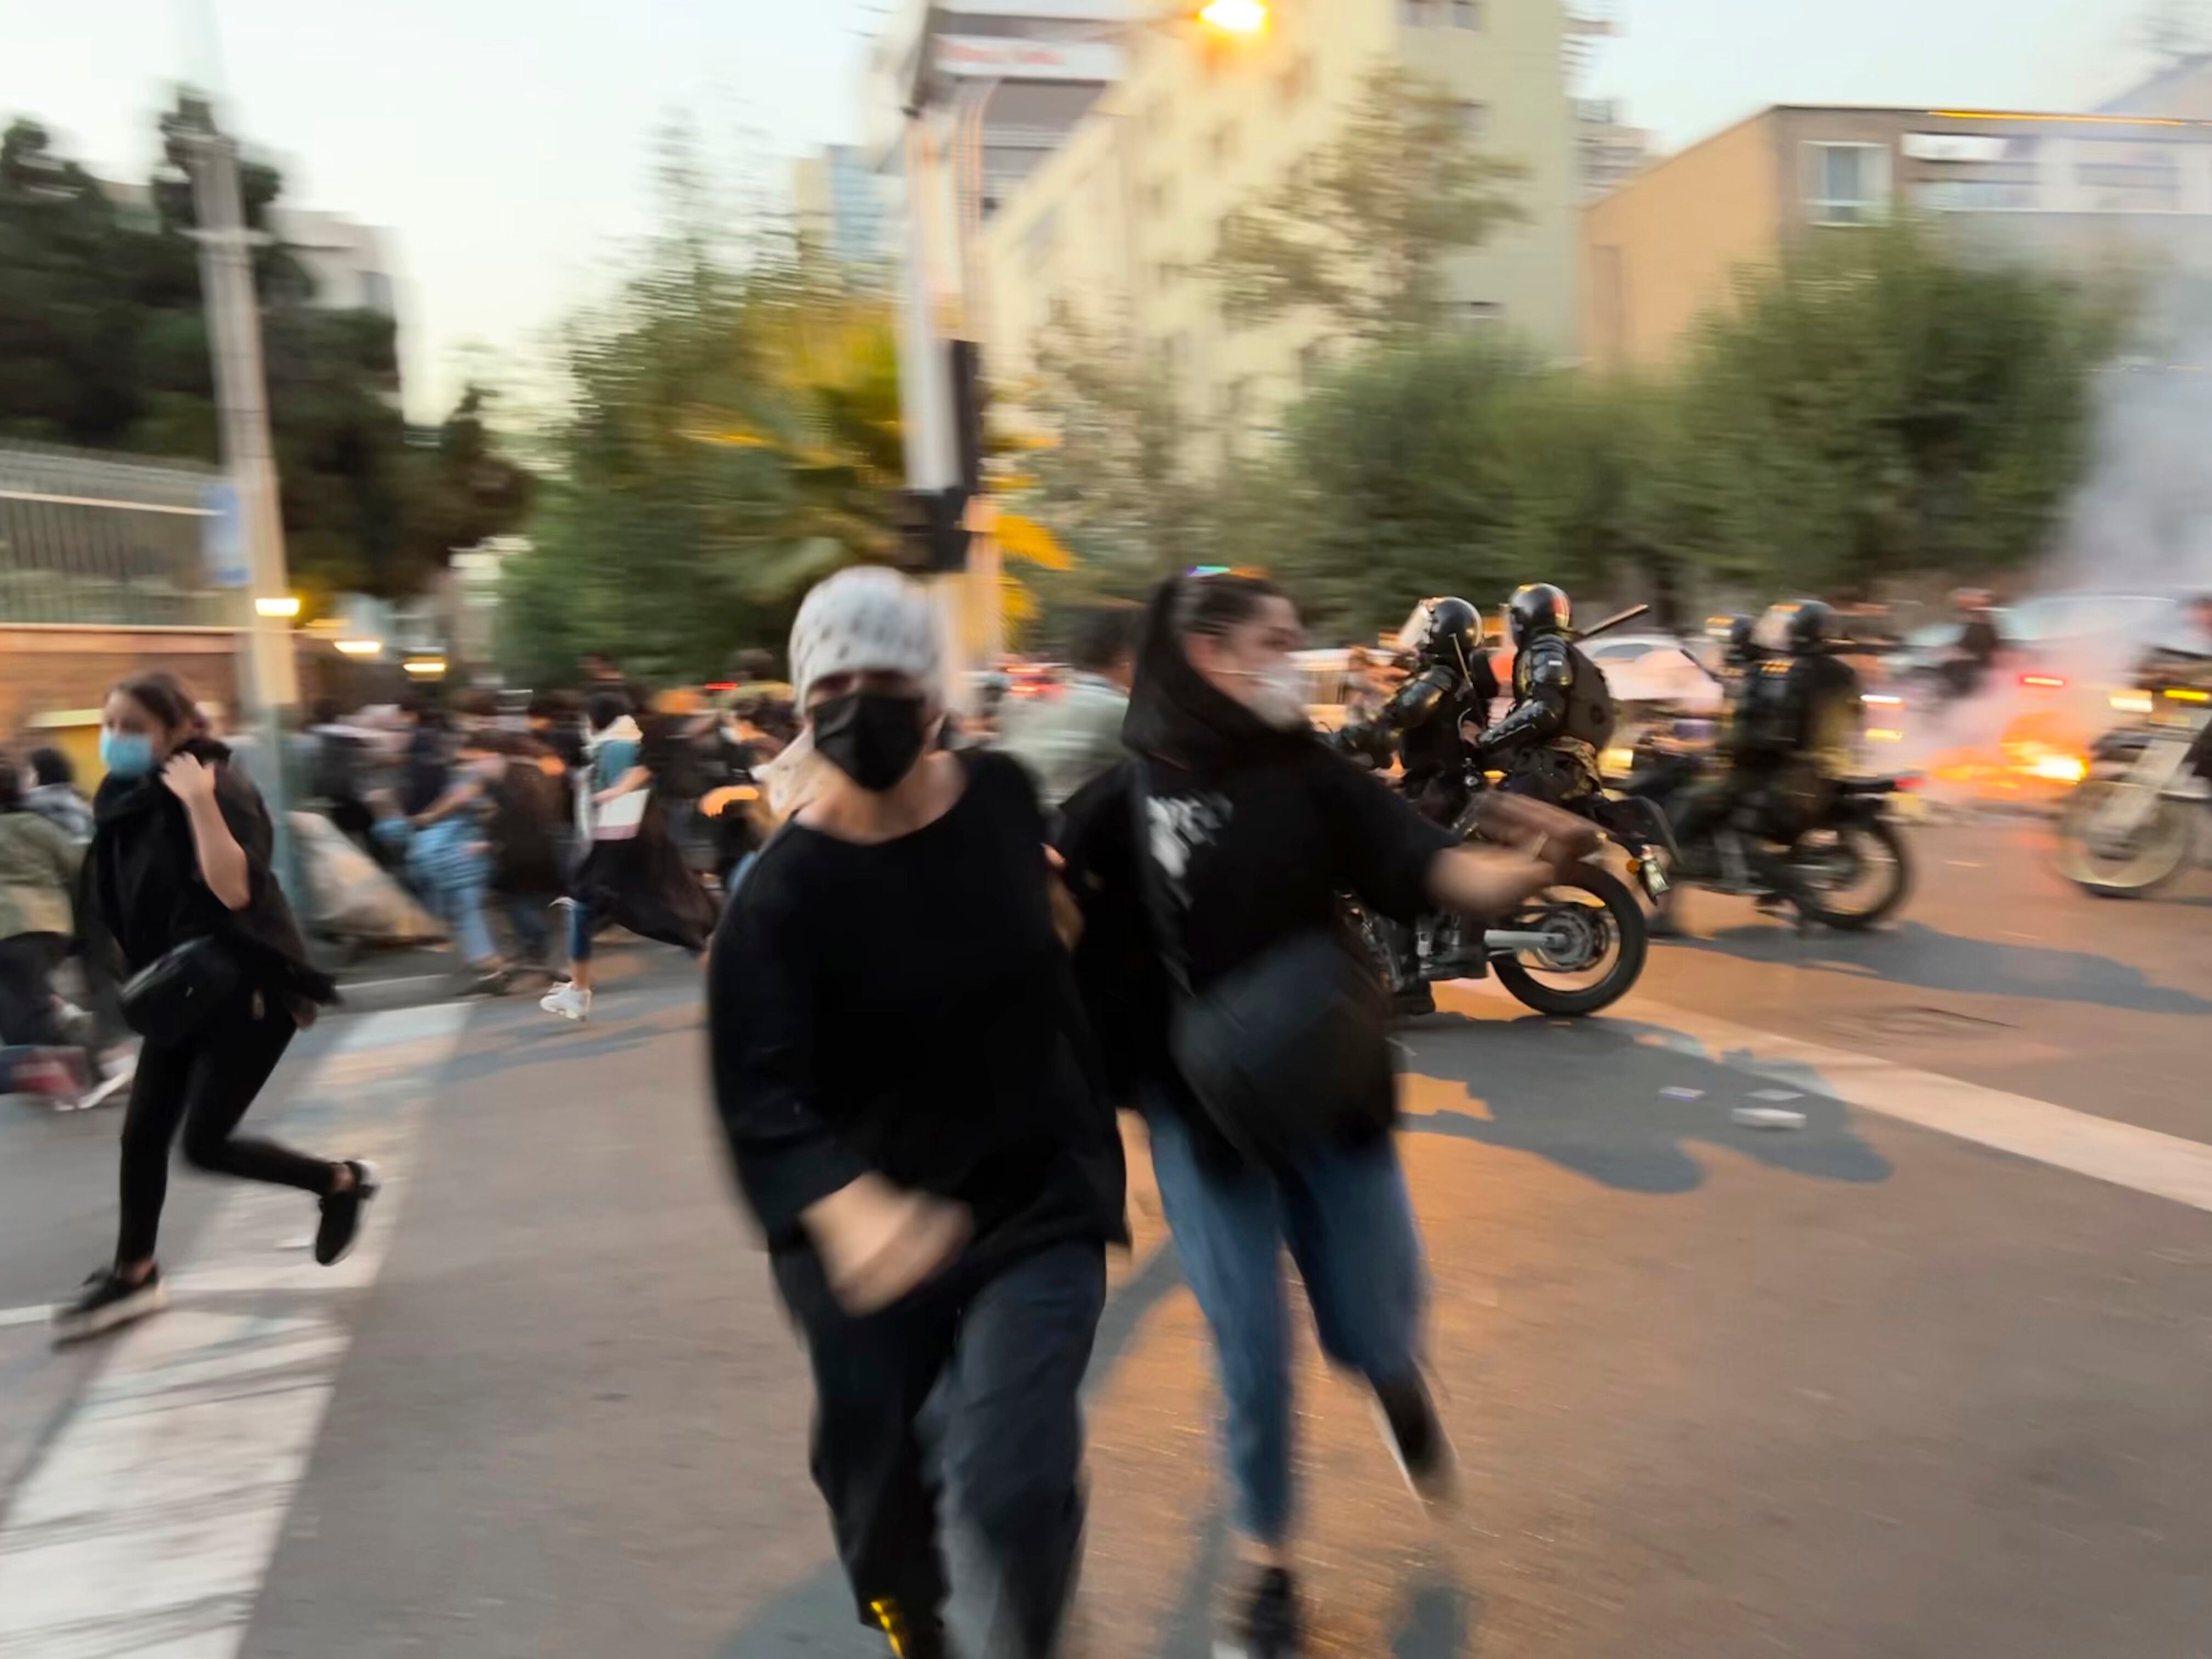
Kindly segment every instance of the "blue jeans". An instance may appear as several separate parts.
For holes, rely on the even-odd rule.
[[[1304,1283],[1322,1348],[1330,1359],[1382,1387],[1417,1378],[1426,1283],[1422,1249],[1395,1143],[1387,1137],[1359,1147],[1316,1146],[1282,1176],[1252,1166],[1227,1175],[1200,1165],[1188,1126],[1170,1109],[1147,1111],[1155,1176],[1184,1272],[1212,1332],[1225,1407],[1224,1446],[1237,1493],[1238,1529],[1269,1546],[1285,1541],[1292,1514],[1292,1395],[1289,1324],[1280,1257],[1286,1244]]]
[[[580,900],[572,900],[568,907],[567,944],[570,964],[588,962],[592,955],[592,939],[595,923],[588,907]]]
[[[542,964],[546,959],[549,940],[545,900],[528,895],[507,895],[501,901],[501,906],[524,959]]]

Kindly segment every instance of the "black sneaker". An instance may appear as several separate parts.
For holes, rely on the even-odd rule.
[[[166,1305],[167,1293],[157,1266],[143,1280],[133,1283],[109,1267],[89,1275],[78,1298],[53,1310],[52,1339],[57,1346],[82,1340],[158,1311]]]
[[[1304,1632],[1294,1577],[1285,1568],[1269,1567],[1257,1571],[1250,1594],[1239,1607],[1232,1602],[1229,1617],[1215,1636],[1213,1659],[1288,1659],[1304,1650]]]
[[[362,1206],[377,1194],[380,1186],[374,1165],[362,1160],[348,1160],[348,1167],[353,1171],[354,1183],[344,1191],[326,1195],[320,1200],[321,1218],[317,1232],[314,1254],[318,1263],[333,1265],[349,1252],[356,1240]]]
[[[1414,1495],[1426,1502],[1440,1502],[1452,1496],[1455,1473],[1455,1456],[1425,1382],[1418,1376],[1408,1382],[1376,1387],[1376,1409],[1385,1443]]]
[[[941,1619],[933,1612],[916,1620],[908,1616],[895,1604],[878,1601],[873,1607],[879,1628],[883,1630],[895,1659],[957,1659],[948,1643]]]

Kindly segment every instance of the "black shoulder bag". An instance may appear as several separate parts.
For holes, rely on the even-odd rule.
[[[1192,988],[1181,929],[1152,847],[1151,798],[1142,760],[1131,764],[1136,839],[1133,849],[1144,902],[1171,987],[1169,1054],[1209,1121],[1242,1157],[1262,1164],[1282,1164],[1312,1146],[1362,1139],[1386,1130],[1395,1118],[1395,1086],[1389,1046],[1387,1001],[1378,976],[1333,929],[1310,929],[1292,935],[1251,958],[1198,993]]]
[[[172,1046],[196,1034],[212,1012],[236,992],[243,978],[243,967],[235,951],[216,937],[208,936],[185,940],[129,977],[118,992],[119,1010],[127,1026],[156,1046]],[[106,921],[108,891],[101,885],[104,861],[88,856],[81,872],[79,916],[83,919],[89,947],[118,967],[121,956]]]
[[[243,975],[237,956],[215,937],[202,937],[180,943],[129,979],[120,990],[121,1012],[127,1024],[155,1046],[173,1045],[196,1034],[214,1010],[236,993]]]

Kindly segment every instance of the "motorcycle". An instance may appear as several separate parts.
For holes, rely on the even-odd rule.
[[[1425,996],[1426,986],[1455,979],[1483,977],[1492,971],[1511,996],[1540,1014],[1569,1018],[1595,1013],[1626,994],[1640,976],[1648,952],[1648,926],[1642,908],[1625,884],[1606,869],[1587,863],[1573,869],[1510,915],[1486,921],[1475,933],[1455,915],[1431,915],[1403,930],[1347,898],[1354,925],[1387,985],[1402,1000]],[[1462,842],[1480,842],[1489,780],[1470,759],[1466,777],[1468,799],[1449,827]]]
[[[1904,778],[1876,777],[1838,781],[1820,815],[1785,852],[1800,911],[1805,919],[1843,932],[1869,929],[1897,912],[1911,893],[1913,867],[1901,830],[1888,811],[1887,799],[1908,786]],[[1739,896],[1770,897],[1775,885],[1759,873],[1753,834],[1732,821],[1722,821],[1695,846],[1670,848],[1666,878]],[[1654,740],[1639,746],[1622,799],[1598,810],[1617,815],[1631,802],[1643,802],[1670,823],[1688,789],[1706,779],[1711,763],[1706,757]],[[1639,855],[1648,861],[1656,850],[1647,845]]]
[[[2087,891],[2100,896],[2138,896],[2151,891],[2181,870],[2195,851],[2197,811],[2212,800],[2212,670],[2202,658],[2154,659],[2137,678],[2135,690],[2140,719],[2100,737],[2091,753],[2089,775],[2066,797],[2057,830],[2056,861],[2060,872]]]

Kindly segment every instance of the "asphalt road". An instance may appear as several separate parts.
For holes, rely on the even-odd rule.
[[[2212,876],[2151,903],[2092,902],[2049,875],[2031,826],[1920,830],[1923,886],[1901,924],[1869,937],[1800,939],[1729,902],[1692,896],[1692,939],[1657,949],[1643,989],[1610,1017],[1576,1026],[1531,1018],[1483,986],[1448,991],[1445,1012],[1408,1030],[1404,1152],[1433,1259],[1435,1362],[1467,1475],[1455,1512],[1424,1517],[1389,1474],[1362,1400],[1305,1348],[1306,1553],[1324,1653],[1351,1656],[1926,1656],[1928,1659],[2197,1659],[2212,1625]],[[56,1357],[27,1311],[100,1259],[112,1222],[113,1114],[58,1116],[0,1102],[0,1659],[143,1655],[216,1659],[659,1656],[781,1659],[878,1652],[848,1619],[804,1463],[806,1404],[799,1357],[731,1194],[704,1102],[696,975],[665,951],[617,951],[592,1025],[557,1026],[524,1000],[333,1019],[301,1041],[257,1120],[306,1146],[380,1157],[393,1177],[369,1244],[334,1275],[306,1263],[307,1202],[179,1176],[163,1255],[179,1285],[172,1311],[117,1340]],[[1205,1334],[1139,1178],[1137,1251],[1120,1264],[1090,1391],[1094,1516],[1078,1637],[1085,1659],[1198,1656],[1224,1543]],[[1759,1103],[1804,1113],[1801,1131],[1743,1128],[1730,1112]]]

